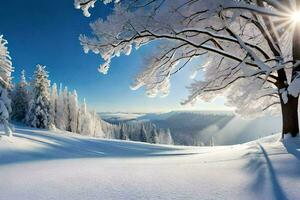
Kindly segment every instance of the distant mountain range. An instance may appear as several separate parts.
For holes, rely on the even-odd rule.
[[[281,124],[280,116],[272,116],[270,115],[253,119],[245,119],[240,116],[238,116],[231,112],[219,111],[171,111],[173,112],[161,113],[99,113],[102,119],[111,123],[121,123],[119,122],[134,123],[144,121],[149,121],[161,128],[169,128],[175,144],[182,145],[209,145],[212,140],[215,145],[226,145],[242,143],[265,136],[280,132]]]

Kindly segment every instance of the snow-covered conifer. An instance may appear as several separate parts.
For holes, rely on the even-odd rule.
[[[50,106],[51,122],[52,125],[50,126],[55,126],[56,128],[57,124],[57,103],[58,99],[57,86],[55,82],[52,86],[51,94],[50,99],[51,108]]]
[[[11,84],[11,74],[13,70],[11,59],[10,55],[9,57],[9,52],[6,46],[7,42],[3,37],[4,36],[0,35],[0,123],[3,124],[5,133],[10,136],[12,136],[12,132],[8,122],[9,118],[9,114],[11,111],[10,99],[8,98],[8,94],[7,89],[10,88]]]
[[[128,136],[125,129],[125,125],[123,124],[121,124],[120,133],[120,139],[123,140],[128,140]]]
[[[80,133],[84,135],[88,135],[92,134],[92,122],[90,113],[88,111],[87,106],[85,98],[81,107],[81,112],[80,114],[82,123],[81,121],[81,129]]]
[[[69,101],[68,107],[69,105],[69,115],[70,131],[76,133],[77,131],[78,115],[78,109],[79,111],[78,103],[78,99],[76,90],[73,91],[73,92],[69,94],[68,99],[69,97],[68,103]]]
[[[147,142],[147,138],[146,131],[144,125],[142,125],[141,128],[140,132],[140,136],[139,141],[143,142]]]
[[[69,88],[65,87],[62,94],[63,104],[63,116],[62,114],[63,118],[62,118],[64,122],[64,124],[65,126],[63,130],[70,131],[71,131],[70,122],[71,121],[70,116],[69,98],[69,94],[68,89]]]
[[[170,129],[168,128],[166,132],[166,139],[165,140],[166,144],[174,144]]]
[[[60,84],[59,93],[57,100],[57,110],[56,117],[57,125],[56,123],[57,128],[58,128],[62,130],[66,130],[66,123],[65,110],[65,106],[64,93],[62,88],[62,84]]]
[[[14,88],[14,89],[11,94],[12,104],[12,108],[11,119],[21,122],[24,122],[28,111],[29,98],[29,94],[26,80],[25,76],[25,72],[23,69],[21,72],[20,80],[16,85]]]
[[[99,120],[98,119],[97,114],[95,110],[94,109],[91,113],[92,130],[92,136],[96,136],[98,123]]]
[[[155,144],[159,143],[158,133],[157,132],[156,127],[153,127],[153,128],[150,133],[149,140],[149,142]]]
[[[96,117],[97,119],[95,121],[95,125],[94,136],[97,137],[102,138],[106,137],[106,133],[104,133],[102,126],[102,122],[103,122],[99,116],[98,116],[96,112]]]
[[[48,79],[48,73],[45,69],[45,66],[40,65],[38,64],[34,73],[34,78],[32,84],[33,89],[32,94],[33,95],[29,106],[29,111],[26,118],[27,120],[27,124],[33,127],[42,128],[48,128],[51,122],[50,107],[50,82]]]
[[[82,116],[81,109],[80,107],[77,112],[77,122],[76,133],[81,133],[82,120]]]
[[[158,135],[159,139],[159,143],[164,144],[173,144],[173,140],[172,138],[170,129],[169,128],[165,130],[163,129],[159,129],[159,133]]]

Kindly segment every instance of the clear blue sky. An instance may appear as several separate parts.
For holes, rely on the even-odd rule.
[[[102,61],[100,57],[92,53],[86,54],[83,51],[79,43],[78,36],[82,33],[90,34],[89,23],[94,21],[98,18],[107,16],[111,11],[111,7],[97,3],[95,8],[92,11],[92,17],[88,18],[84,17],[81,11],[74,9],[73,0],[0,0],[1,4],[0,11],[0,32],[9,42],[8,46],[13,60],[15,71],[13,75],[17,81],[21,70],[25,69],[28,77],[31,76],[36,64],[41,64],[46,65],[50,75],[51,82],[61,83],[71,89],[76,89],[80,99],[86,98],[90,108],[94,108],[98,111],[103,112],[109,111],[113,112],[118,111],[141,112],[157,112],[175,110],[220,110],[229,109],[224,106],[224,100],[220,98],[211,103],[198,102],[195,106],[181,106],[180,103],[186,97],[188,93],[185,87],[191,82],[190,75],[192,71],[188,68],[174,77],[171,82],[171,91],[169,96],[164,98],[159,97],[153,98],[148,98],[142,89],[135,91],[130,90],[129,86],[141,66],[141,61],[152,49],[149,47],[145,47],[138,51],[134,52],[129,56],[123,56],[113,59],[111,68],[107,75],[103,75],[98,72],[97,68]]]

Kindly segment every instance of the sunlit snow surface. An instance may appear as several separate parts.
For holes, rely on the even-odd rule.
[[[76,200],[83,199],[122,199],[126,200],[131,199],[237,199],[300,199],[299,189],[300,185],[300,139],[288,139],[283,142],[278,141],[279,135],[272,136],[256,141],[240,145],[213,147],[184,147],[153,145],[135,142],[126,142],[115,140],[103,140],[90,138],[64,133],[53,133],[49,131],[21,127],[17,127],[15,135],[12,139],[2,136],[0,140],[0,200],[51,199]]]

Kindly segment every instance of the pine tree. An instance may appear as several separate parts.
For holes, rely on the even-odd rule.
[[[159,129],[159,135],[158,133],[159,143],[162,144],[173,144],[173,140],[172,138],[170,129]]]
[[[97,123],[98,119],[96,115],[96,111],[94,109],[91,114],[92,128],[92,136],[96,136],[97,127]]]
[[[12,136],[12,132],[8,122],[9,118],[9,114],[11,111],[10,98],[9,100],[8,95],[7,88],[8,90],[11,86],[11,73],[13,70],[11,59],[8,50],[6,46],[7,42],[3,37],[4,36],[0,35],[0,124],[3,124],[4,128],[4,132],[9,136]]]
[[[81,114],[80,112],[81,117],[81,121],[82,121],[81,125],[81,129],[80,133],[84,135],[91,135],[92,133],[92,122],[90,113],[88,111],[87,106],[85,98],[81,107]]]
[[[57,125],[56,123],[57,128],[58,128],[62,130],[66,130],[66,123],[65,110],[65,106],[64,93],[62,88],[62,84],[60,84],[59,93],[57,100],[57,110],[56,117]]]
[[[76,132],[77,132],[78,115],[78,109],[79,111],[78,103],[78,99],[76,90],[73,91],[73,92],[69,94],[69,101],[68,99],[69,105],[68,103],[69,109],[69,115],[70,131],[75,133]]]
[[[79,108],[77,112],[77,122],[76,133],[81,133],[82,119],[81,112],[81,108]]]
[[[55,82],[52,87],[50,100],[51,108],[50,106],[51,121],[52,127],[57,127],[57,99],[58,101],[57,86]]]
[[[140,141],[143,142],[147,142],[147,138],[146,131],[144,125],[141,126],[140,135]]]
[[[166,138],[165,143],[168,144],[174,144],[170,129],[168,128],[166,132]]]
[[[95,122],[95,137],[103,138],[106,137],[106,134],[103,129],[102,125],[103,121],[99,117],[95,111],[96,118],[94,124]]]
[[[12,92],[11,96],[12,100],[12,108],[11,119],[21,122],[25,122],[26,115],[28,111],[29,97],[29,93],[28,91],[27,84],[25,76],[25,72],[26,71],[22,70],[19,83],[17,83],[17,84]]]
[[[45,66],[39,65],[37,65],[34,74],[34,78],[32,84],[33,90],[32,97],[26,119],[28,125],[38,128],[49,128],[50,122],[51,124],[50,105],[50,82],[48,79],[48,73],[45,69]]]
[[[71,131],[70,122],[71,118],[70,120],[70,115],[69,98],[69,94],[68,89],[69,88],[65,87],[62,94],[63,104],[63,119],[65,126],[63,130],[70,131]]]
[[[122,124],[120,130],[120,139],[123,140],[128,140],[128,137],[125,130],[125,126],[126,125]]]
[[[155,144],[159,143],[158,133],[157,132],[156,127],[153,127],[153,128],[150,134],[149,141],[150,143],[154,143]]]

